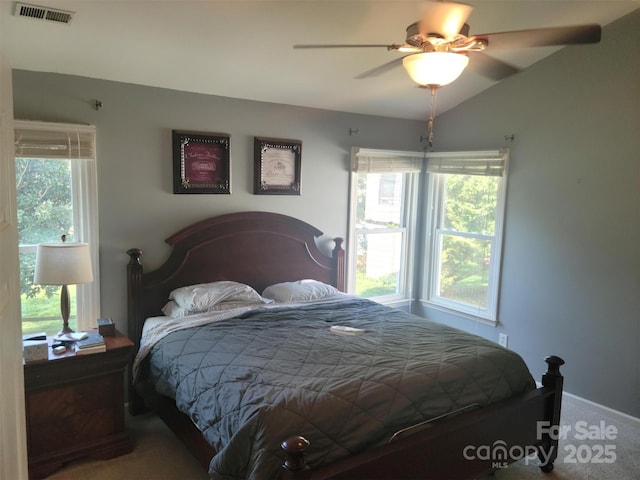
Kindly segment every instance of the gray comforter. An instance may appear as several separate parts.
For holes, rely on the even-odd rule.
[[[282,462],[281,441],[294,434],[304,435],[312,445],[307,457],[310,466],[315,467],[386,442],[395,431],[472,404],[487,405],[533,388],[535,384],[522,359],[516,354],[482,338],[365,300],[351,299],[340,303],[305,306],[294,309],[261,309],[233,319],[171,333],[154,347],[148,359],[148,368],[159,392],[175,398],[179,408],[189,415],[218,453],[212,460],[209,473],[213,479],[275,479]],[[346,336],[330,332],[330,325],[343,325],[365,329],[364,335]]]

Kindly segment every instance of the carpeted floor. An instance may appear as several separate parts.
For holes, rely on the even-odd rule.
[[[632,418],[594,409],[587,403],[565,396],[561,424],[567,432],[565,438],[561,439],[558,458],[553,472],[544,475],[537,466],[537,460],[522,460],[482,480],[637,480],[640,476],[640,422]],[[106,461],[74,462],[51,476],[51,480],[206,480],[208,475],[183,446],[156,416],[148,415],[128,418],[128,429],[134,441],[134,451],[130,454]],[[606,433],[610,438],[581,439],[585,436],[600,436]]]
[[[560,426],[566,430],[566,434],[560,437],[559,454],[554,466],[554,470],[549,474],[544,474],[537,466],[537,460],[528,461],[523,460],[498,471],[492,478],[496,480],[636,480],[640,478],[640,422],[636,419],[597,409],[584,402],[566,395],[563,399],[563,408]]]
[[[134,449],[132,453],[109,460],[103,461],[80,461],[71,463],[48,478],[50,480],[204,480],[209,478],[207,473],[161,420],[152,413],[133,417],[127,416],[127,431],[131,436],[134,443]]]

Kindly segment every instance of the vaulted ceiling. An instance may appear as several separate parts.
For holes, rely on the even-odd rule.
[[[358,49],[294,50],[292,45],[327,43],[384,44],[403,43],[406,27],[419,18],[421,2],[396,0],[352,0],[334,1],[312,0],[277,1],[157,0],[126,1],[86,0],[81,1],[37,0],[34,4],[75,12],[69,25],[14,16],[15,2],[4,1],[0,2],[2,10],[1,45],[13,68],[76,75],[192,92],[365,114],[411,119],[424,119],[428,108],[428,93],[414,84],[401,66],[376,76],[360,79],[354,78],[403,54],[380,48]],[[639,0],[531,0],[470,0],[473,10],[468,20],[472,34],[498,32],[542,27],[596,23],[604,25],[640,7]],[[437,109],[439,114],[492,86],[496,83],[467,69],[459,79],[439,91]],[[557,51],[557,46],[494,51],[493,56],[522,69]],[[563,48],[590,49],[594,45],[577,45]]]

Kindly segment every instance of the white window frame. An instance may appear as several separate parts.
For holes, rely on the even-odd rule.
[[[370,299],[387,305],[394,304],[407,303],[413,299],[414,260],[416,248],[416,229],[418,197],[418,188],[424,157],[423,152],[396,151],[387,150],[369,149],[354,147],[351,152],[350,191],[349,230],[347,252],[348,271],[347,282],[347,291],[355,294],[357,250],[356,241],[359,234],[364,233],[371,234],[401,232],[403,239],[403,246],[400,265],[401,269],[399,278],[398,293],[374,297]],[[402,227],[360,230],[356,225],[357,205],[357,183],[358,173],[404,173],[403,184]]]
[[[58,158],[71,160],[71,179],[74,231],[74,241],[89,243],[94,282],[76,285],[76,301],[77,329],[88,330],[95,327],[96,319],[100,317],[100,294],[98,196],[97,173],[95,142],[96,126],[15,120],[14,125],[15,131],[16,157],[49,159]],[[38,245],[24,245],[19,247],[19,253],[35,253]]]
[[[502,242],[504,226],[509,150],[496,150],[494,151],[448,152],[431,152],[427,154],[427,194],[425,198],[426,221],[425,228],[425,257],[423,289],[421,301],[428,306],[474,320],[493,325],[497,325],[497,320],[502,252]],[[486,308],[452,300],[439,295],[440,272],[438,266],[441,264],[439,238],[446,231],[439,232],[443,214],[444,178],[448,174],[468,174],[500,177],[497,195],[495,225],[494,235],[455,232],[459,235],[491,240],[491,258],[489,268],[489,279]]]

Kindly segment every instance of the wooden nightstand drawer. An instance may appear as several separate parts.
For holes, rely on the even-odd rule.
[[[61,421],[63,422],[74,414],[74,387],[64,387],[60,389],[39,391],[27,396],[27,407],[29,411],[29,415],[30,425],[35,429],[40,428],[42,424]]]
[[[48,361],[25,365],[25,377],[29,474],[32,479],[45,477],[69,461],[85,457],[104,459],[130,452],[133,446],[124,430],[124,374],[132,353],[133,344],[125,337],[119,335],[115,337],[105,337],[107,352],[76,356],[71,353],[58,357],[50,356]]]
[[[113,400],[112,393],[117,386],[114,382],[112,377],[105,377],[99,380],[85,383],[74,387],[74,393],[75,413],[81,413],[92,412],[97,410],[112,409],[113,405]],[[123,379],[119,378],[120,382]]]

